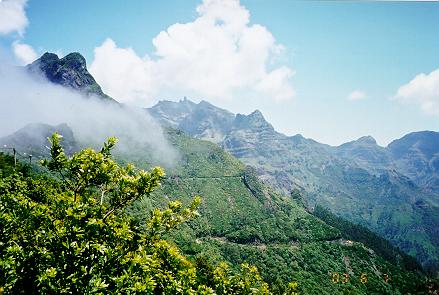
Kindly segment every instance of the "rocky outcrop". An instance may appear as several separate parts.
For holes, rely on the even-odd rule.
[[[105,94],[95,80],[92,75],[88,72],[85,59],[80,53],[71,53],[60,59],[56,54],[47,52],[31,64],[27,65],[26,68],[32,73],[43,76],[53,83],[77,90],[88,96],[92,95],[106,100],[115,102],[112,98]]]

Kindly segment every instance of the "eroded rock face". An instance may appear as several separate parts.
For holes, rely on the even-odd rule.
[[[29,71],[36,74],[41,74],[51,82],[57,84],[78,90],[87,95],[93,95],[108,100],[114,100],[106,95],[90,73],[88,72],[85,59],[80,53],[71,53],[60,59],[56,54],[47,52],[31,64],[26,66]]]

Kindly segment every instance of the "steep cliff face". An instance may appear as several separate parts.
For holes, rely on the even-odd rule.
[[[86,95],[93,95],[106,100],[115,102],[114,100],[103,92],[101,88],[96,82],[92,75],[88,72],[85,59],[80,53],[71,53],[60,59],[56,54],[47,52],[31,64],[26,66],[29,71],[35,74],[39,75],[41,74],[51,82],[57,84],[78,90]]]

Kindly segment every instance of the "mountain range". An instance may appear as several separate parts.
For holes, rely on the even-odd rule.
[[[153,197],[134,204],[128,211],[141,224],[145,213],[152,208],[165,205],[168,200],[180,199],[187,203],[196,195],[202,195],[201,217],[169,237],[186,253],[197,259],[201,257],[218,262],[224,260],[236,266],[245,261],[257,265],[265,279],[278,289],[288,281],[297,281],[303,293],[336,294],[355,290],[356,294],[404,294],[423,279],[416,261],[364,227],[338,217],[331,212],[372,229],[423,263],[424,267],[437,267],[439,245],[437,229],[439,224],[435,178],[437,174],[437,154],[429,143],[430,138],[410,139],[407,144],[395,144],[394,149],[378,147],[370,136],[338,147],[332,147],[301,136],[287,136],[275,131],[258,110],[248,115],[231,113],[204,101],[196,103],[184,98],[181,102],[162,101],[146,111],[164,126],[167,139],[180,155],[174,167],[169,168],[163,186]],[[38,65],[38,71],[50,81],[78,91],[86,96],[95,95],[106,101],[110,98],[94,85],[95,81],[88,72],[80,54],[74,53],[60,59],[47,54],[26,68],[35,73],[32,65]],[[22,152],[30,152],[41,157],[48,156],[43,140],[54,130],[63,133],[67,153],[87,144],[78,142],[73,131],[66,125],[31,124],[6,137],[0,138],[0,143],[15,147]],[[116,155],[121,162],[133,162],[140,168],[151,168],[155,163],[150,154],[146,152],[143,156]],[[349,284],[334,281],[334,274],[349,274]],[[416,153],[421,164],[412,162],[411,153]],[[390,284],[382,278],[389,274],[393,280]],[[363,275],[367,275],[369,283],[361,282]],[[424,174],[417,173],[420,166]]]
[[[408,253],[415,256],[428,268],[436,268],[439,260],[439,233],[437,225],[439,225],[439,172],[438,168],[439,152],[439,133],[430,131],[414,132],[394,141],[386,147],[379,146],[373,138],[368,136],[337,146],[330,146],[299,135],[287,136],[276,131],[271,124],[266,121],[261,112],[257,110],[248,115],[236,114],[214,106],[206,101],[195,103],[185,98],[177,102],[169,101],[161,101],[147,111],[163,124],[182,130],[194,137],[219,144],[222,148],[249,165],[255,168],[260,178],[267,184],[288,193],[296,189],[302,190],[311,209],[318,204],[347,219],[364,225],[392,241],[396,245]]]

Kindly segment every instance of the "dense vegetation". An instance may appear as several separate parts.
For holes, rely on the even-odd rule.
[[[296,291],[303,294],[422,294],[426,292],[423,275],[386,260],[361,243],[346,241],[341,230],[324,222],[306,211],[302,200],[282,196],[262,184],[253,169],[249,168],[214,144],[194,139],[170,128],[168,132],[169,141],[180,151],[180,162],[168,170],[169,176],[159,178],[162,185],[144,196],[121,202],[117,178],[110,178],[112,185],[107,187],[100,181],[110,181],[99,168],[114,169],[120,174],[139,175],[131,168],[121,168],[112,160],[110,166],[94,166],[90,186],[83,186],[74,178],[67,184],[61,175],[56,179],[35,175],[16,175],[6,157],[6,162],[1,186],[2,204],[17,202],[27,204],[22,211],[13,211],[14,206],[1,207],[2,215],[15,214],[17,220],[10,224],[11,219],[0,219],[12,235],[6,236],[1,245],[1,257],[10,257],[7,251],[13,240],[26,249],[22,257],[12,250],[14,260],[2,260],[2,267],[10,267],[20,279],[21,267],[37,263],[31,276],[25,280],[34,282],[33,291],[43,288],[35,278],[53,267],[60,270],[50,280],[58,280],[63,273],[65,264],[74,263],[68,275],[82,282],[84,288],[90,288],[91,277],[101,278],[106,286],[104,294],[121,287],[125,292],[137,282],[143,287],[145,277],[154,282],[154,292],[176,293],[181,292],[199,292],[211,289],[219,294],[246,292],[265,292],[270,284],[272,293],[281,294]],[[200,216],[170,232],[163,230],[170,226],[163,225],[159,231],[157,242],[151,244],[151,222],[160,211],[179,217],[185,208],[194,213],[193,200],[198,194],[204,197],[198,209]],[[118,208],[103,223],[111,222],[110,227],[95,234],[85,234],[78,229],[78,225],[92,229],[97,227],[114,206]],[[140,168],[152,169],[148,155],[141,157],[117,154],[122,163],[133,159]],[[72,157],[69,161],[85,161],[91,157],[95,160],[108,161],[110,157],[95,157],[91,149]],[[67,227],[64,232],[58,233],[59,227],[51,227],[45,231],[50,239],[36,239],[44,224],[51,225],[54,221]],[[49,208],[34,221],[26,217],[30,213],[29,208]],[[125,266],[132,280],[119,285],[111,279],[123,276]],[[20,281],[8,276],[0,285],[20,287]],[[143,269],[136,253],[144,253],[152,263]],[[80,264],[98,263],[96,268],[85,267],[85,271],[74,264],[79,250]],[[83,176],[90,175],[80,164],[69,167]],[[63,252],[72,256],[59,263],[53,258]],[[25,228],[39,228],[28,232],[24,237],[14,232]],[[79,204],[87,203],[86,215],[79,214]],[[50,161],[45,164],[52,170],[59,170],[55,162]],[[42,259],[38,256],[52,251],[57,254]],[[89,218],[98,220],[98,224],[89,228]],[[102,251],[88,245],[107,245]],[[63,280],[51,287],[70,285]],[[74,215],[65,215],[70,204]],[[121,228],[128,229],[129,234],[119,233]],[[70,179],[68,171],[61,170],[64,176]],[[113,259],[122,255],[122,250],[126,260]],[[248,265],[258,266],[261,276],[255,268]],[[74,203],[75,190],[78,198]],[[67,234],[75,236],[76,242]],[[186,255],[180,254],[176,246]],[[131,205],[121,208],[132,201]],[[298,282],[290,285],[286,282]]]
[[[0,155],[1,172],[0,191],[0,293],[11,294],[244,294],[269,294],[268,286],[260,277],[255,267],[243,263],[239,272],[232,273],[228,265],[223,263],[215,267],[201,263],[195,264],[179,253],[176,247],[163,240],[163,234],[198,215],[197,210],[200,201],[198,197],[185,209],[179,201],[169,202],[165,210],[156,209],[144,216],[146,226],[143,230],[122,210],[126,205],[142,197],[147,197],[159,184],[164,175],[162,168],[154,168],[150,172],[138,171],[131,165],[122,168],[111,157],[110,151],[116,141],[111,138],[98,153],[91,149],[82,150],[71,157],[66,156],[59,142],[59,134],[52,137],[51,159],[42,163],[51,171],[56,172],[61,180],[42,176],[30,175],[28,169],[20,165],[12,169],[11,157]],[[289,293],[293,293],[294,284],[290,284]],[[211,272],[207,277],[206,268]]]
[[[168,139],[180,153],[181,159],[180,163],[169,170],[169,176],[163,181],[163,185],[151,195],[151,199],[135,202],[128,211],[135,216],[149,208],[166,207],[166,200],[175,200],[176,196],[187,205],[196,194],[204,197],[199,209],[201,216],[167,237],[177,243],[184,253],[203,261],[207,259],[210,265],[226,260],[237,269],[240,264],[246,262],[257,266],[263,278],[278,292],[282,292],[286,282],[294,281],[298,283],[298,290],[304,294],[337,294],[354,290],[356,294],[409,294],[422,289],[423,275],[415,271],[411,272],[393,263],[398,260],[394,257],[388,261],[359,242],[347,243],[340,230],[327,224],[307,211],[300,200],[293,201],[289,196],[283,196],[260,182],[254,170],[246,166],[214,144],[192,138],[181,132],[170,129],[168,133]],[[349,283],[333,283],[333,276],[345,274],[349,274]],[[360,281],[362,274],[368,278],[368,282],[364,284]],[[386,273],[392,280],[385,280]]]
[[[391,261],[397,258],[396,263],[402,265],[405,269],[416,270],[422,270],[422,268],[416,260],[416,259],[408,255],[391,245],[389,241],[379,236],[362,225],[355,224],[336,215],[321,206],[316,206],[313,212],[313,214],[330,225],[340,230],[342,237],[346,239],[360,242],[373,250],[385,259]]]

